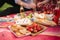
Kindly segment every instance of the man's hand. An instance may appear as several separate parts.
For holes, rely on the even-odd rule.
[[[32,3],[29,4],[25,3],[24,2],[23,6],[28,8],[32,8],[32,9],[36,8],[36,4]]]
[[[36,8],[36,4],[32,3],[30,5],[29,3],[29,7],[33,9]]]

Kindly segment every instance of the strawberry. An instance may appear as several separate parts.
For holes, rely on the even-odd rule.
[[[39,24],[33,23],[33,25],[32,23],[33,27],[35,27]]]
[[[33,29],[36,30],[36,27],[38,26],[33,26]]]
[[[36,28],[39,32],[42,28],[38,25]]]
[[[38,31],[36,30],[32,31],[35,33]]]
[[[32,31],[33,31],[32,26],[33,25],[29,25],[28,27],[27,25],[27,30]]]
[[[28,30],[28,31],[33,32],[33,29],[31,28],[29,29]]]

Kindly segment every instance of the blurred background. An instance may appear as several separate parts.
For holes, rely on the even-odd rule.
[[[0,11],[2,11],[9,7],[13,7],[9,4],[5,3],[0,9]]]

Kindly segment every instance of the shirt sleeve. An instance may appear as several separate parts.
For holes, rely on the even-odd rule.
[[[15,3],[19,2],[17,1],[19,0],[15,0]]]

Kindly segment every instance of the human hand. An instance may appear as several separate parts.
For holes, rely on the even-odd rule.
[[[37,2],[37,7],[41,7],[42,5],[43,4],[39,2],[38,4]]]
[[[32,9],[36,8],[36,5],[33,3],[29,3],[31,4],[24,3],[24,5],[23,6],[27,8],[32,8]]]
[[[36,4],[32,3],[30,5],[29,3],[29,7],[33,9],[36,8]]]

